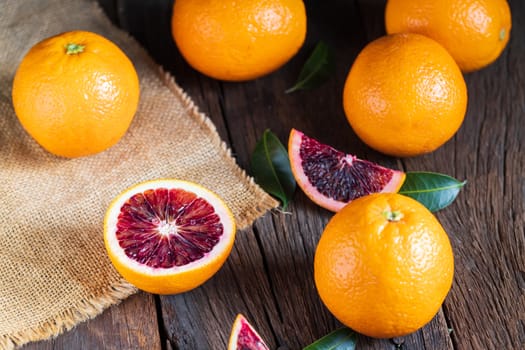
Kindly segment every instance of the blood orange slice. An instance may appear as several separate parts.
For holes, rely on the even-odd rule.
[[[260,336],[242,314],[238,314],[232,327],[231,333],[228,346],[228,350],[269,350],[269,347],[265,343]]]
[[[312,201],[324,208],[336,212],[354,199],[371,193],[388,192],[397,192],[405,180],[405,173],[384,167],[371,162],[359,159],[355,156],[344,153],[305,135],[300,131],[292,129],[289,138],[288,150],[292,172],[299,186]]]
[[[145,291],[158,294],[175,294],[190,290],[200,285],[213,276],[221,267],[229,255],[235,239],[236,227],[232,213],[223,201],[214,193],[194,183],[172,179],[163,179],[145,182],[134,186],[121,193],[109,206],[104,220],[104,240],[109,257],[116,269],[128,282]]]

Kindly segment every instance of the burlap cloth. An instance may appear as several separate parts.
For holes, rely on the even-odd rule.
[[[0,0],[0,305],[0,348],[7,349],[29,342],[54,336],[99,313],[135,292],[135,288],[126,283],[111,266],[104,249],[102,229],[105,210],[112,198],[129,186],[141,181],[157,178],[173,177],[197,182],[213,190],[223,197],[234,213],[239,227],[243,228],[277,203],[262,191],[236,164],[209,119],[202,115],[176,83],[159,69],[140,46],[129,35],[113,27],[96,3],[91,1],[35,0],[14,1]],[[96,32],[117,43],[134,63],[140,79],[141,95],[139,109],[127,134],[116,146],[95,156],[69,160],[46,153],[22,129],[13,111],[11,100],[11,85],[17,66],[29,48],[42,39],[66,31],[79,29]]]

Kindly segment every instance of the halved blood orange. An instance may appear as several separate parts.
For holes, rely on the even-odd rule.
[[[104,240],[109,257],[116,269],[128,282],[145,291],[158,294],[172,294],[181,293],[197,287],[213,276],[221,267],[231,252],[235,237],[236,227],[233,215],[225,203],[215,194],[199,185],[190,182],[172,179],[161,179],[149,181],[133,186],[122,193],[109,205],[104,222]]]
[[[390,169],[371,162],[359,159],[353,155],[344,153],[303,134],[299,130],[292,129],[289,137],[288,150],[292,172],[299,186],[311,200],[323,208],[336,212],[352,200],[372,193],[389,192],[393,193],[398,191],[405,179],[405,172]]]
[[[246,319],[242,314],[238,314],[232,327],[228,346],[228,350],[269,350],[269,347],[265,343],[261,337],[256,331],[253,327]]]

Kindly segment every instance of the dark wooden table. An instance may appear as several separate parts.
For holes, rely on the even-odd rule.
[[[370,149],[357,139],[344,117],[341,96],[345,77],[358,52],[370,41],[384,34],[383,14],[385,2],[377,0],[359,0],[307,1],[308,33],[306,42],[299,54],[277,72],[254,81],[242,83],[224,83],[205,77],[188,66],[179,54],[170,36],[171,0],[100,0],[103,7],[114,22],[135,37],[165,69],[173,73],[177,81],[213,121],[241,167],[248,170],[250,153],[264,130],[269,128],[285,143],[292,127],[345,151],[384,165],[409,171],[422,170],[445,173],[468,182],[456,201],[437,215],[451,239],[456,261],[454,284],[440,312],[425,328],[396,342],[404,342],[404,349],[525,349],[525,125],[525,0],[511,0],[513,27],[509,45],[497,62],[485,69],[465,76],[469,97],[468,111],[464,124],[453,139],[432,154],[409,159],[396,159],[382,155]],[[26,345],[23,349],[226,349],[231,325],[238,312],[245,314],[273,349],[299,349],[340,326],[319,300],[313,281],[313,256],[316,244],[332,213],[317,207],[298,189],[288,213],[272,212],[256,221],[252,227],[239,232],[231,257],[215,277],[198,289],[181,295],[161,296],[139,293],[55,339]],[[314,90],[289,94],[283,92],[294,83],[305,60],[316,43],[322,39],[337,49],[337,73],[324,85]],[[358,349],[396,349],[393,341],[359,337]]]

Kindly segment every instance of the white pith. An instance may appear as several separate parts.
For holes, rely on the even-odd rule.
[[[166,222],[161,222],[158,229],[159,233],[163,236],[168,236],[172,235],[177,234],[178,228],[177,230],[177,225],[174,223],[169,222],[165,221]]]
[[[351,166],[356,158],[355,156],[348,154],[346,154],[341,160],[341,162],[345,162],[348,166]]]
[[[142,183],[128,189],[111,204],[106,214],[105,227],[105,238],[109,249],[114,253],[114,257],[127,266],[131,266],[138,272],[151,275],[170,275],[176,272],[182,272],[191,270],[204,264],[209,264],[214,260],[212,256],[219,256],[230,247],[235,235],[235,223],[232,214],[219,197],[210,191],[192,183],[180,180],[168,179],[163,179]],[[223,233],[220,237],[219,241],[210,252],[206,253],[202,258],[182,266],[176,266],[169,268],[154,268],[140,263],[128,257],[120,246],[116,236],[116,232],[118,217],[121,208],[129,198],[138,193],[157,188],[179,189],[191,192],[204,199],[213,207],[216,214],[218,215],[223,226]],[[161,234],[169,234],[177,231],[176,225],[169,223],[163,223],[160,228]]]

